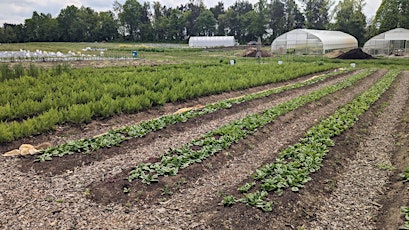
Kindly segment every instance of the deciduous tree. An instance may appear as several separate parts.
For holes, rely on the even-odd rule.
[[[335,19],[334,28],[336,30],[342,31],[352,35],[359,41],[359,45],[363,45],[365,37],[366,23],[366,17],[363,12],[363,8],[365,4],[363,0],[343,0],[338,3],[334,10],[335,15]]]
[[[329,11],[331,4],[331,0],[302,0],[304,4],[305,8],[304,7],[306,22],[306,28],[311,29],[326,29],[329,23]]]

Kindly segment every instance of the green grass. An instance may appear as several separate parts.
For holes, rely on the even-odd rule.
[[[100,51],[82,51],[85,47],[98,48],[107,48],[103,56],[110,57],[132,57],[132,51],[138,51],[138,57],[142,59],[157,61],[160,63],[166,62],[177,63],[212,63],[234,59],[238,62],[258,63],[257,59],[253,58],[245,58],[240,56],[244,51],[245,47],[241,50],[211,49],[194,49],[188,48],[187,44],[181,44],[176,47],[172,47],[164,46],[160,47],[145,43],[87,43],[83,42],[79,43],[59,42],[33,42],[30,43],[1,44],[0,51],[16,51],[21,49],[34,51],[38,49],[45,51],[68,53],[68,51],[79,52],[92,55],[94,54],[98,55]],[[268,64],[277,63],[278,59],[285,62],[330,63],[338,63],[343,66],[348,66],[352,63],[356,63],[357,68],[369,68],[374,67],[381,68],[394,69],[409,70],[408,58],[381,58],[370,60],[347,60],[331,59],[320,56],[304,55],[281,55],[267,58],[262,58],[261,63]],[[262,49],[269,51],[270,47],[267,46]]]

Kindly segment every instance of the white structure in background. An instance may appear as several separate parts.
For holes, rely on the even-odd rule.
[[[21,61],[30,61],[34,62],[43,61],[62,61],[85,60],[99,60],[104,56],[104,52],[108,49],[94,48],[88,47],[82,50],[89,51],[94,51],[94,53],[88,54],[84,54],[80,52],[75,53],[75,52],[70,51],[66,54],[59,51],[55,52],[50,52],[39,50],[33,51],[20,49],[19,51],[0,51],[0,62]],[[99,55],[95,54],[96,51],[98,51]],[[110,58],[113,59],[118,59],[118,58]],[[125,56],[124,59],[128,59]],[[124,58],[119,58],[120,59]]]
[[[397,28],[380,34],[375,36],[366,42],[363,48],[363,51],[369,54],[374,55],[382,55],[387,56],[393,54],[400,56],[402,55],[409,54],[409,30],[401,28]]]
[[[329,52],[333,50],[344,49],[346,50],[353,49],[358,47],[358,42],[356,38],[350,35],[343,32],[337,31],[320,30],[304,29],[296,29],[281,35],[274,40],[271,46],[271,52],[277,54],[295,53],[296,54],[324,54]]]
[[[236,42],[234,36],[191,36],[189,40],[189,47],[207,48],[218,47],[228,47],[235,46]]]

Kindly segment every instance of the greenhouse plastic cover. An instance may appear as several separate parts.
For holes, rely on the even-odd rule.
[[[337,31],[320,30],[304,29],[295,29],[280,36],[275,39],[272,44],[272,53],[286,53],[287,49],[296,49],[294,50],[304,49],[306,53],[313,53],[317,54],[324,53],[330,50],[350,48],[358,48],[358,43],[357,39],[350,35],[343,32]]]
[[[191,36],[189,40],[189,47],[226,47],[235,46],[236,42],[234,36]]]
[[[363,48],[364,51],[373,55],[389,55],[393,49],[404,49],[407,53],[409,50],[409,30],[401,28],[398,28],[385,32],[375,36],[366,42]]]

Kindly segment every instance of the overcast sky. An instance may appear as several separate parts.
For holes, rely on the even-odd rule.
[[[32,13],[35,11],[46,14],[50,13],[53,17],[57,17],[61,10],[62,9],[69,5],[74,5],[78,7],[84,6],[89,7],[96,11],[105,11],[112,10],[114,0],[0,0],[0,26],[7,22],[8,23],[19,24],[24,23],[24,20],[32,17]],[[366,0],[367,3],[364,12],[369,19],[374,16],[382,0]],[[174,7],[188,2],[188,0],[150,0],[151,4],[154,1],[158,1],[163,5],[170,7]],[[204,0],[205,5],[209,8],[215,6],[220,1],[225,2],[225,8],[233,4],[237,0]],[[257,0],[248,0],[253,4],[259,1]],[[122,4],[126,1],[124,0],[117,0]],[[143,2],[143,0],[139,0],[139,2]]]

